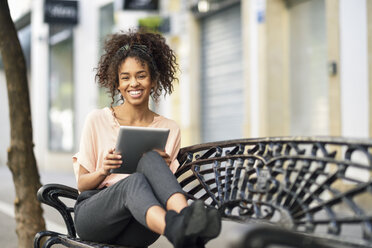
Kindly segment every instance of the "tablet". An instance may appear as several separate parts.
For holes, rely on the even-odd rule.
[[[123,162],[120,168],[115,169],[111,170],[111,173],[119,173],[130,174],[135,172],[139,161],[142,155],[147,152],[156,149],[165,150],[165,148],[169,133],[170,130],[166,128],[140,127],[126,126],[120,126],[120,128],[116,145],[116,151],[121,153]]]

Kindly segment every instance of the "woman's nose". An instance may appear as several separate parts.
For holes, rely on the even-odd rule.
[[[134,80],[131,80],[130,85],[131,87],[135,87],[139,85],[139,84],[136,79],[132,79]]]

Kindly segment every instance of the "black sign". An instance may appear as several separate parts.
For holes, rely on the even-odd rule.
[[[129,10],[158,10],[158,0],[124,0],[124,9]]]
[[[77,24],[78,22],[78,5],[77,1],[61,0],[47,0],[45,1],[44,12],[44,21],[48,23],[59,24]]]

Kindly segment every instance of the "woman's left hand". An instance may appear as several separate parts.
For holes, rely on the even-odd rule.
[[[154,149],[154,151],[158,152],[159,154],[165,161],[168,166],[169,167],[171,163],[171,159],[169,155],[164,151],[158,149]]]

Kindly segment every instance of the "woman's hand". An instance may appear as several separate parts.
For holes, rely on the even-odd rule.
[[[164,151],[158,149],[154,149],[154,151],[158,152],[159,154],[165,161],[168,166],[169,167],[171,163],[171,159],[169,155]]]
[[[113,169],[119,168],[121,166],[122,162],[121,158],[121,154],[117,153],[115,153],[115,149],[110,149],[106,155],[103,160],[103,165],[100,169],[96,171],[90,172],[82,165],[81,164],[79,168],[78,183],[78,190],[81,192],[88,190],[95,189],[105,180],[106,176],[110,175],[111,174],[110,170]]]
[[[103,166],[101,169],[101,173],[106,176],[112,173],[109,170],[119,168],[121,165],[122,164],[121,155],[120,153],[115,153],[115,148],[113,148],[109,150],[107,154],[104,158],[103,162]]]

